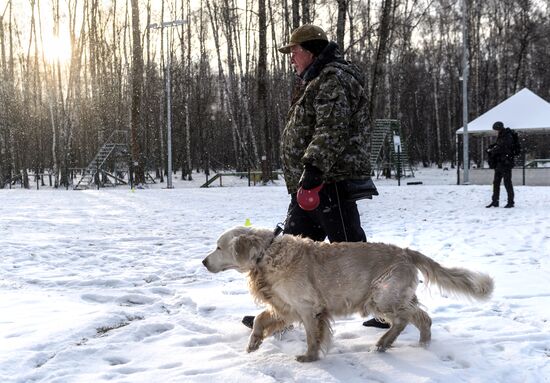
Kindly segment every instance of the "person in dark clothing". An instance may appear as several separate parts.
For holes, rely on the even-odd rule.
[[[512,181],[512,169],[514,165],[513,142],[512,130],[504,128],[503,122],[498,121],[494,123],[492,128],[498,132],[497,141],[488,147],[487,151],[489,158],[489,166],[495,170],[494,175],[492,201],[486,208],[499,207],[500,185],[503,178],[504,184],[507,194],[507,204],[503,207],[508,208],[514,208],[514,191]]]
[[[371,183],[376,190],[370,179],[370,130],[368,122],[366,85],[361,69],[344,59],[337,44],[328,40],[325,31],[316,25],[306,24],[293,31],[289,43],[278,50],[289,55],[297,76],[286,124],[281,136],[281,155],[286,186],[291,199],[283,230],[284,234],[298,235],[318,241],[327,239],[331,242],[366,242],[367,238],[361,226],[360,216],[355,199],[350,197],[350,181]],[[315,194],[318,205],[307,207],[300,200],[301,193]],[[388,328],[387,324],[373,319],[364,323],[368,326]],[[250,328],[253,324],[254,316],[246,316],[242,322]]]

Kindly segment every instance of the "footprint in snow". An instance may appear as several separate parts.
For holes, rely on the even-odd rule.
[[[155,294],[168,296],[169,295],[174,295],[174,291],[168,288],[162,287],[154,287],[156,288],[152,288],[150,291]]]
[[[173,362],[175,363],[170,363],[163,365],[162,365],[157,368],[162,369],[170,369],[177,368],[182,366],[182,363],[178,362]]]
[[[140,326],[136,331],[133,338],[137,341],[143,341],[148,338],[162,334],[171,330],[175,327],[171,324],[164,324],[160,323],[158,324],[145,324]]]
[[[351,332],[345,332],[337,335],[337,338],[344,339],[355,339],[359,338],[359,335],[355,333]]]
[[[129,375],[146,371],[147,370],[146,368],[142,368],[128,367],[124,366],[126,367],[122,367],[117,370],[118,373],[126,375]]]
[[[81,297],[82,300],[94,303],[106,303],[111,302],[115,300],[115,297],[102,295],[96,294],[83,294]]]
[[[155,299],[143,295],[137,294],[129,294],[120,297],[116,299],[117,303],[120,305],[125,306],[142,305],[154,303]]]
[[[105,361],[109,363],[109,365],[113,366],[122,365],[129,363],[129,361],[128,359],[116,356],[117,357],[107,357],[103,358]]]
[[[202,306],[198,308],[199,313],[202,314],[206,314],[206,315],[211,313],[216,310],[216,307],[214,306]]]
[[[451,367],[454,369],[465,369],[470,367],[470,363],[466,361],[456,360],[455,360],[454,356],[450,355],[440,355],[439,358],[441,361],[451,363],[452,365]]]
[[[222,342],[224,340],[222,336],[218,334],[211,334],[213,335],[198,336],[188,339],[182,342],[182,345],[186,347],[200,347],[207,346],[218,343]]]

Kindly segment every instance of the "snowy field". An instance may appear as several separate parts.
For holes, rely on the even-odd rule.
[[[242,316],[260,312],[248,293],[245,276],[233,271],[213,275],[200,264],[221,232],[250,218],[253,225],[271,228],[284,219],[288,200],[284,185],[247,187],[243,181],[224,177],[224,187],[198,188],[201,178],[189,183],[175,179],[175,188],[167,191],[159,186],[133,192],[125,188],[83,191],[0,189],[0,382],[241,382],[382,382],[386,383],[437,382],[537,383],[550,381],[550,188],[516,186],[516,209],[485,209],[490,200],[490,186],[455,186],[455,173],[434,169],[418,173],[416,179],[405,179],[400,187],[395,180],[378,181],[380,196],[358,204],[369,241],[386,242],[417,249],[448,266],[462,266],[492,274],[497,285],[492,300],[483,303],[463,301],[441,296],[437,289],[419,288],[418,295],[433,320],[433,342],[428,349],[419,348],[417,330],[410,325],[387,353],[379,353],[371,350],[384,330],[363,327],[360,316],[339,318],[334,325],[334,344],[326,356],[316,363],[300,364],[293,359],[305,349],[305,333],[301,327],[266,341],[256,353],[245,353],[249,330],[240,323]],[[422,181],[423,185],[406,185],[406,181]]]

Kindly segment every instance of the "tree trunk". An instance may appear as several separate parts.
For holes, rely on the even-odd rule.
[[[436,160],[439,168],[442,169],[442,161],[441,138],[441,131],[439,115],[439,105],[438,84],[439,80],[437,74],[437,68],[433,68],[432,72],[433,74],[433,96],[434,104],[435,124],[437,140],[436,139],[437,152],[437,156]]]
[[[300,0],[292,0],[292,28],[293,30],[299,27],[301,23],[300,20]]]
[[[336,31],[337,39],[337,43],[343,52],[345,51],[344,40],[345,34],[345,30],[346,16],[348,5],[348,0],[337,0],[338,4],[337,27],[337,33]]]
[[[134,167],[134,173],[135,177],[134,182],[137,185],[145,183],[145,177],[144,160],[140,141],[141,135],[141,102],[143,66],[143,62],[141,44],[141,37],[139,21],[139,11],[138,0],[131,0],[132,16],[132,41],[133,45],[132,56],[132,71],[131,75],[132,83],[131,114],[132,159]]]
[[[393,0],[383,0],[381,14],[379,30],[378,45],[376,55],[373,64],[374,69],[372,74],[369,109],[369,117],[373,122],[376,112],[377,114],[377,105],[379,97],[379,87],[384,79],[383,73],[386,60],[386,55],[388,47],[390,31],[390,24],[393,5]]]
[[[302,0],[302,24],[309,24],[312,22],[311,11],[311,7],[310,0]]]
[[[258,72],[258,110],[260,130],[264,135],[264,153],[265,159],[262,158],[262,168],[263,182],[266,183],[271,180],[272,160],[272,147],[270,125],[268,119],[268,106],[267,83],[267,33],[266,0],[259,0],[258,3],[259,54],[257,68]]]
[[[165,143],[164,139],[165,135],[165,126],[167,126],[167,118],[165,118],[169,112],[167,103],[168,91],[166,82],[169,77],[166,56],[166,54],[170,55],[171,53],[168,39],[164,40],[165,33],[164,28],[160,28],[158,31],[160,39],[160,55],[162,62],[162,67],[164,75],[164,83],[166,86],[163,87],[165,96],[161,102],[163,107],[159,108],[159,119],[160,123],[158,127],[158,147],[160,167],[160,183],[164,182],[164,178],[163,175],[166,175],[168,167],[166,160]],[[161,7],[161,19],[163,23],[165,20],[165,3],[163,0]]]
[[[190,0],[187,0],[186,27],[187,25],[187,58],[185,66],[185,88],[183,93],[185,94],[184,106],[185,120],[185,141],[184,139],[185,145],[185,164],[182,168],[182,179],[185,179],[185,175],[187,176],[187,180],[192,180],[192,170],[193,168],[191,160],[191,139],[190,116],[190,109],[189,105],[190,101],[191,85],[191,25],[191,7]],[[182,50],[182,61],[185,56]]]

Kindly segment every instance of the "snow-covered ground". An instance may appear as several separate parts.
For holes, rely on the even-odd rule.
[[[386,354],[370,350],[384,330],[363,327],[359,316],[338,319],[334,325],[334,344],[326,356],[316,363],[300,364],[293,358],[305,349],[305,333],[300,326],[278,338],[268,338],[258,351],[249,355],[244,351],[250,331],[239,322],[243,315],[260,312],[247,291],[245,276],[232,271],[214,275],[207,272],[201,263],[221,232],[250,218],[251,224],[270,228],[284,219],[288,200],[284,185],[246,187],[246,182],[232,177],[223,178],[224,188],[198,189],[204,175],[189,183],[175,179],[175,188],[169,191],[158,186],[133,192],[127,189],[81,191],[0,189],[0,382],[387,382],[527,382],[536,383],[550,380],[550,188],[516,186],[516,209],[485,209],[490,199],[490,186],[456,186],[454,172],[433,169],[418,172],[415,179],[404,179],[401,187],[393,180],[378,180],[380,197],[359,203],[364,228],[370,241],[388,242],[417,249],[448,266],[458,265],[492,274],[497,286],[492,300],[484,303],[464,301],[441,296],[436,289],[419,288],[419,298],[433,318],[433,342],[427,350],[417,346],[418,331],[410,325]],[[405,185],[409,181],[422,181],[423,185]]]

